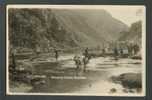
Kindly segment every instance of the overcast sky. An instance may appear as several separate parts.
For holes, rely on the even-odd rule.
[[[103,9],[104,9],[111,13],[113,17],[119,19],[120,20],[129,26],[134,22],[139,21],[137,20],[142,20],[143,22],[144,18],[145,14],[144,15],[145,11],[145,10],[143,6],[128,6],[130,7],[126,6],[113,6],[111,7],[103,7]]]
[[[144,6],[130,6],[124,5],[126,6],[122,5],[121,6],[115,5],[8,5],[7,8],[11,7],[12,8],[47,8],[62,9],[97,9],[101,10],[99,9],[104,9],[108,11],[114,18],[118,19],[123,22],[129,26],[134,22],[138,21],[139,20],[145,21],[145,10]]]

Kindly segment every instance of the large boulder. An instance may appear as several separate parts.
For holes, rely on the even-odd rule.
[[[114,76],[110,78],[116,83],[118,83],[123,84],[121,85],[125,88],[131,89],[135,89],[142,88],[142,82],[141,73],[123,73],[125,74],[121,74],[118,76]]]

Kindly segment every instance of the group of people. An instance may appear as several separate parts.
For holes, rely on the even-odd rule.
[[[76,67],[76,71],[77,70],[81,69],[82,66],[84,73],[86,70],[86,65],[88,64],[91,57],[89,54],[89,51],[87,47],[84,51],[83,56],[81,56],[75,55],[73,59],[75,63]],[[56,49],[54,49],[54,51],[56,62],[58,60],[59,56],[59,51]]]
[[[88,48],[86,48],[81,56],[77,55],[74,56],[73,61],[75,62],[76,70],[84,69],[83,70],[85,73],[87,65],[88,64],[90,59],[91,59],[91,55],[90,57]],[[14,52],[10,53],[13,54],[11,56],[12,60],[12,64],[11,64],[13,69],[15,70],[16,68],[16,62],[15,53]],[[55,49],[54,49],[53,53],[54,51],[54,57],[56,60],[57,62],[59,58],[59,50]],[[38,55],[40,54],[39,52]]]
[[[103,55],[107,53],[108,55],[109,51],[111,52],[112,51],[113,56],[122,56],[126,55],[131,56],[138,54],[138,53],[140,50],[140,46],[137,44],[125,44],[127,45],[123,45],[116,47],[118,46],[107,49],[103,48],[102,51],[102,53]]]
[[[89,61],[91,58],[88,51],[88,48],[86,48],[83,54],[83,56],[77,56],[79,55],[74,56],[74,59],[73,60],[75,61],[76,69],[77,70],[81,69],[82,66],[84,73],[86,70],[86,66],[89,62]]]

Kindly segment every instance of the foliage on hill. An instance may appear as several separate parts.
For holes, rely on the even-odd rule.
[[[141,45],[141,41],[142,29],[142,22],[140,21],[136,21],[138,22],[133,23],[129,29],[129,31],[125,32],[127,31],[123,32],[122,33],[122,34],[119,39],[121,41],[131,41],[140,45]]]
[[[61,49],[74,47],[93,46],[102,45],[103,43],[107,43],[108,41],[115,40],[119,37],[117,33],[124,30],[124,31],[128,29],[127,25],[112,17],[107,11],[103,10],[99,11],[95,11],[79,10],[78,11],[72,10],[63,10],[41,9],[24,9],[26,8],[20,9],[15,8],[17,9],[12,8],[14,9],[9,9],[9,40],[11,46],[15,48],[20,47],[34,49],[39,48],[43,50],[51,48],[63,48]]]

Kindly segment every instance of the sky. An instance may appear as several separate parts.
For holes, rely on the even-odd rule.
[[[131,5],[133,6],[123,5],[8,5],[7,8],[11,8],[9,7],[14,8],[46,8],[61,9],[88,9],[86,10],[93,9],[97,9],[95,10],[100,9],[98,10],[103,9],[104,9],[110,13],[111,13],[112,16],[117,19],[121,21],[126,24],[126,25],[131,26],[131,24],[139,20],[145,21],[145,7],[143,6],[137,6],[137,5],[135,6]]]
[[[145,10],[144,6],[128,6],[130,7],[126,6],[120,6],[122,7],[117,6],[113,7],[115,6],[111,7],[103,7],[103,9],[104,9],[111,13],[111,14],[114,18],[118,19],[123,22],[129,26],[131,26],[131,24],[139,20],[143,20],[141,21],[145,20]]]

